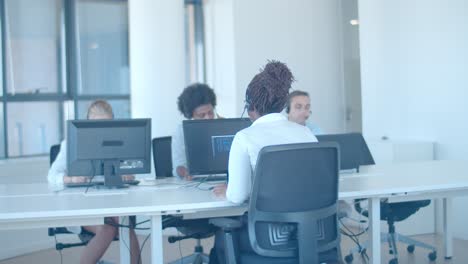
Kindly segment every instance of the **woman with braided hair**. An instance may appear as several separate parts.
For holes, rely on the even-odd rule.
[[[252,173],[255,167],[260,150],[265,146],[309,142],[317,142],[316,138],[307,127],[288,120],[282,112],[287,102],[290,88],[294,78],[290,70],[284,63],[277,61],[269,61],[261,71],[250,82],[245,94],[246,109],[250,118],[253,122],[251,126],[240,131],[235,135],[230,150],[228,172],[229,170],[229,183],[216,186],[213,191],[217,196],[225,197],[230,201],[237,204],[241,204],[249,198],[252,184]],[[220,230],[216,235],[214,247],[210,255],[210,263],[224,263],[225,258],[223,234]],[[239,231],[239,241],[240,251],[254,253],[249,241],[247,227]]]
[[[235,136],[230,150],[228,171],[229,169],[229,185],[218,185],[213,191],[218,196],[224,196],[233,203],[240,204],[246,201],[250,196],[252,172],[256,165],[258,153],[263,147],[273,145],[308,142],[317,142],[316,138],[307,127],[288,121],[287,117],[281,113],[287,102],[290,88],[294,78],[289,68],[284,63],[277,61],[269,61],[261,71],[250,82],[246,91],[245,106],[249,116],[253,123],[251,126],[238,132]]]

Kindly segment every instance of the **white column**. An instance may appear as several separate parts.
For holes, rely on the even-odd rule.
[[[184,20],[184,0],[129,0],[129,43],[131,98],[131,111],[132,117],[152,117],[152,137],[171,135],[181,118],[178,112],[176,102],[178,96],[186,85]]]
[[[237,99],[237,90],[240,89],[245,91],[245,87],[238,87],[236,77],[235,31],[234,30],[234,0],[204,0],[205,39],[206,61],[206,69],[207,83],[215,90],[217,98],[217,110],[220,115],[224,117],[238,117],[241,113],[242,103],[238,102],[244,98]]]
[[[371,262],[369,263],[376,264],[380,264],[381,260],[381,255],[380,222],[380,198],[369,198],[369,218],[370,240]]]

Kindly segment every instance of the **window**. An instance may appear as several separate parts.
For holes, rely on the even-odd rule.
[[[1,47],[0,79],[0,158],[16,157],[47,154],[51,145],[59,143],[64,137],[65,125],[64,121],[68,118],[85,118],[87,106],[96,99],[107,99],[114,108],[116,118],[130,118],[129,101],[130,97],[128,50],[128,2],[123,0],[0,0]]]

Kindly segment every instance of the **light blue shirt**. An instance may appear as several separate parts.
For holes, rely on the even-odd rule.
[[[306,121],[306,127],[308,127],[314,135],[319,135],[324,134],[324,133],[320,127],[315,123],[308,121]]]

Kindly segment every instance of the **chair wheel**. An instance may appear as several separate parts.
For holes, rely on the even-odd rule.
[[[394,258],[390,260],[389,263],[390,264],[398,264],[398,259],[396,258]]]
[[[353,255],[351,254],[345,256],[345,261],[346,263],[350,263],[353,262]]]
[[[433,261],[436,260],[437,256],[437,254],[435,251],[428,254],[428,256],[429,260]]]
[[[410,253],[413,253],[415,249],[415,246],[414,245],[410,245],[407,247],[407,251]]]

